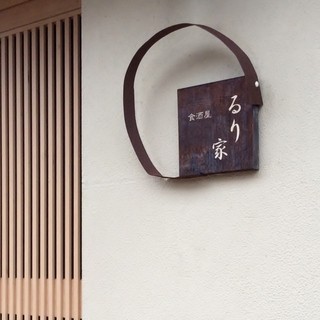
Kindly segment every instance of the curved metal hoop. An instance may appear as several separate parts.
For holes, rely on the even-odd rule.
[[[244,72],[248,101],[251,105],[262,106],[262,99],[257,75],[251,61],[241,48],[230,39],[218,31],[207,26],[199,24],[182,23],[168,27],[157,33],[141,46],[132,59],[128,67],[124,80],[123,97],[125,122],[129,137],[140,162],[149,175],[164,177],[155,167],[146,151],[139,133],[136,121],[135,108],[135,104],[134,83],[137,70],[142,59],[151,47],[159,40],[171,33],[184,28],[194,26],[198,27],[208,32],[223,42],[234,54],[238,60]],[[180,177],[170,177],[175,179]]]

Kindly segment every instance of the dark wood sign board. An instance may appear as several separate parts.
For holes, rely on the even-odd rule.
[[[253,106],[247,103],[245,77],[236,78],[190,87],[178,90],[179,147],[179,155],[180,177],[187,177],[245,170],[257,170],[259,167],[258,148],[258,106]]]

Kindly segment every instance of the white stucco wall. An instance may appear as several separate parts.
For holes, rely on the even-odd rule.
[[[221,0],[83,0],[83,231],[84,319],[137,320],[219,320],[272,320],[316,320],[320,318],[320,131],[320,2],[316,0],[293,1]],[[221,31],[235,41],[250,56],[260,78],[264,101],[260,114],[260,172],[214,176],[186,181],[167,181],[149,176],[144,172],[133,151],[125,129],[122,107],[122,84],[128,63],[141,44],[160,29],[179,22],[192,22],[206,24]],[[136,86],[139,125],[147,148],[162,173],[175,174],[178,168],[176,109],[176,88],[241,75],[241,70],[232,54],[217,40],[199,29],[188,28],[165,39],[150,52],[139,70]]]

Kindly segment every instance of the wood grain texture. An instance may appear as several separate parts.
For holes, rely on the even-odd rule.
[[[54,0],[56,1],[48,0],[33,0],[31,1],[27,1],[17,6],[12,7],[10,10],[6,10],[0,11],[0,28],[1,32],[3,32],[27,25],[33,23],[51,18],[71,11],[81,9],[81,0]]]
[[[237,77],[239,78],[230,79],[191,87],[178,90],[179,141],[179,155],[180,177],[189,177],[219,173],[248,170],[256,170],[259,168],[258,147],[258,107],[253,106],[248,103],[248,95],[245,83],[245,77]]]
[[[1,0],[0,5],[0,11],[5,10],[7,10],[15,6],[20,5],[29,1],[32,1],[30,0]]]

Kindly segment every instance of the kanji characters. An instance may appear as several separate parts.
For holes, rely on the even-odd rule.
[[[218,138],[218,142],[214,143],[212,147],[213,150],[215,150],[215,159],[217,159],[222,160],[224,156],[228,156],[228,154],[224,151],[226,148],[225,143],[226,145],[227,141],[220,138]]]
[[[201,111],[194,114],[195,113],[192,113],[188,115],[189,121],[190,122],[199,120],[208,119],[212,118],[211,111],[209,110],[204,110],[206,111]]]

